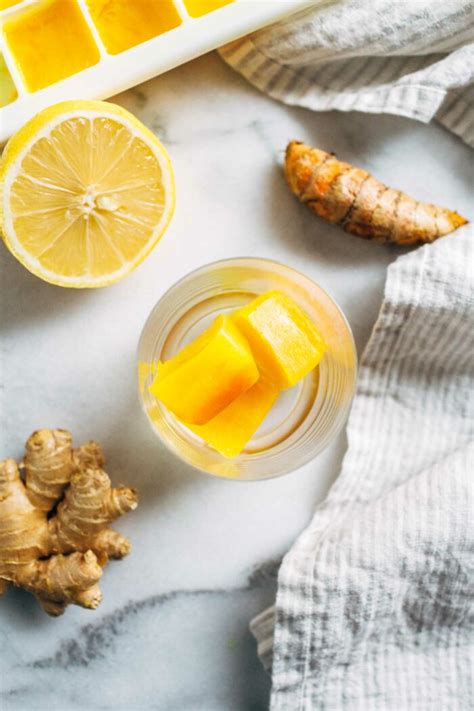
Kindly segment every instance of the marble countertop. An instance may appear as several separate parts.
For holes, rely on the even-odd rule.
[[[167,144],[176,169],[178,200],[176,215],[162,243],[139,269],[121,283],[103,290],[84,292],[51,287],[28,273],[3,249],[0,257],[1,319],[0,457],[21,456],[24,440],[38,426],[71,428],[77,442],[94,437],[104,445],[112,480],[137,486],[142,499],[139,508],[117,525],[134,542],[132,556],[107,567],[102,582],[104,601],[95,613],[71,606],[61,619],[47,618],[30,595],[12,589],[0,601],[0,705],[2,710],[157,709],[161,711],[263,711],[268,706],[269,680],[261,669],[248,628],[250,618],[274,600],[277,565],[337,476],[346,444],[343,433],[316,461],[282,479],[253,483],[238,483],[199,475],[161,448],[139,407],[135,379],[135,353],[140,331],[151,308],[169,286],[192,269],[219,258],[254,255],[275,258],[305,272],[335,296],[351,323],[360,353],[366,343],[381,301],[386,268],[397,255],[397,251],[359,240],[317,220],[290,195],[281,173],[282,152],[289,138],[301,138],[372,170],[380,179],[420,197],[468,212],[471,166],[469,149],[436,125],[426,126],[401,118],[356,114],[318,114],[281,105],[259,94],[212,53],[117,97],[117,101],[137,114]]]

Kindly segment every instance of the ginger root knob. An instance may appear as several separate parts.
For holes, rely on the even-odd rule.
[[[105,458],[99,444],[90,442],[73,451],[71,434],[65,430],[51,430],[44,429],[36,432],[28,439],[23,463],[24,479],[16,462],[10,458],[0,462],[0,595],[4,593],[10,584],[24,588],[35,595],[46,612],[54,617],[62,614],[68,604],[75,604],[95,610],[102,597],[98,582],[109,557],[122,558],[130,552],[130,541],[108,525],[121,515],[136,508],[138,501],[136,490],[127,487],[112,487],[109,477],[103,469]]]

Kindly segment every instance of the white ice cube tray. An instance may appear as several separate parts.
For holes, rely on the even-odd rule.
[[[45,2],[70,2],[74,0],[22,0],[24,1],[0,12],[0,50],[16,88],[17,98],[0,109],[0,142],[4,142],[29,118],[45,107],[60,101],[70,99],[105,99],[224,44],[313,4],[307,0],[237,0],[195,19],[186,11],[185,0],[172,0],[182,21],[179,26],[118,54],[109,54],[100,38],[89,11],[85,0],[76,0],[90,28],[100,54],[100,61],[92,66],[46,87],[33,92],[28,90],[16,61],[5,39],[2,25],[15,15]],[[150,3],[157,3],[161,0],[150,0]]]

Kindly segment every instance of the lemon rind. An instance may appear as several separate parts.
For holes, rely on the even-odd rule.
[[[146,258],[158,243],[169,225],[175,209],[175,183],[172,165],[168,153],[159,139],[145,126],[128,111],[114,104],[97,101],[66,101],[47,108],[27,122],[9,141],[4,151],[0,168],[0,226],[3,239],[7,247],[23,266],[38,277],[51,284],[72,288],[98,288],[116,283],[136,269]],[[34,143],[50,134],[53,129],[61,123],[75,117],[94,118],[99,117],[109,118],[125,126],[131,134],[141,139],[150,149],[158,161],[162,173],[163,185],[167,199],[161,219],[144,247],[133,260],[129,261],[121,268],[103,276],[93,277],[75,276],[69,277],[60,275],[45,268],[23,248],[16,237],[11,214],[7,204],[12,183],[21,171],[22,162]]]

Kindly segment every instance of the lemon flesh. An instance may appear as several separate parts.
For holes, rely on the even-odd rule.
[[[170,220],[174,207],[174,184],[170,160],[160,141],[133,116],[119,107],[105,102],[76,101],[63,103],[46,109],[28,123],[11,139],[5,151],[1,171],[2,230],[6,245],[27,269],[49,282],[68,287],[99,287],[117,281],[134,269],[156,244]]]

